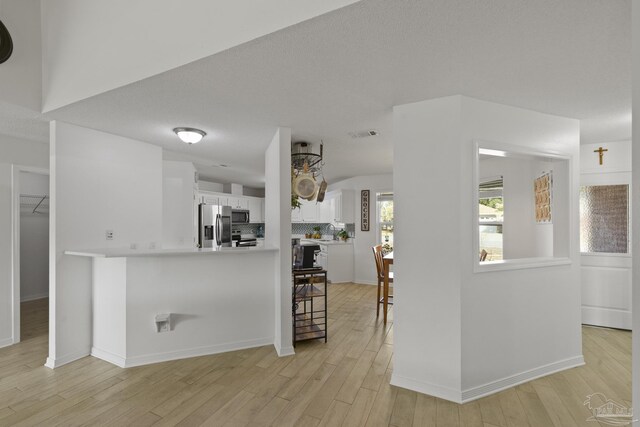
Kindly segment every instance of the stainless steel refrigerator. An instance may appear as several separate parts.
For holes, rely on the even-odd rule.
[[[203,248],[220,247],[232,247],[231,221],[232,207],[202,203],[199,206],[199,247]]]

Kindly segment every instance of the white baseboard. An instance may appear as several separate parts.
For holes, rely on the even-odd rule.
[[[14,342],[13,338],[8,338],[0,340],[0,348],[6,347],[14,344]]]
[[[584,357],[580,355],[519,373],[479,386],[462,391],[401,376],[393,373],[391,379],[392,385],[462,404],[478,399],[535,379],[568,369],[584,365]]]
[[[398,375],[394,372],[392,374],[390,384],[399,387],[436,397],[457,403],[462,403],[461,398],[461,391],[447,387],[421,381]]]
[[[274,343],[274,347],[279,357],[283,357],[288,356],[295,355],[295,351],[293,347],[292,346],[282,347],[279,346]]]
[[[92,346],[91,353],[92,356],[103,360],[113,364],[119,367],[124,368],[126,367],[126,360],[124,357],[116,355],[107,351],[102,350]]]
[[[582,323],[589,325],[613,328],[631,330],[632,328],[632,318],[631,311],[599,307],[587,306],[582,306]]]
[[[91,353],[94,356],[120,367],[126,368],[168,361],[215,354],[239,350],[264,346],[273,344],[273,337],[250,340],[222,344],[160,353],[149,354],[124,358],[109,352],[102,349],[92,348]]]
[[[355,282],[357,284],[371,285],[375,286],[377,285],[377,281],[361,280],[356,279]]]
[[[45,293],[32,295],[30,296],[21,297],[21,302],[25,302],[37,300],[47,298],[49,297],[49,293],[47,292]]]
[[[45,366],[51,369],[54,369],[69,363],[73,362],[82,358],[90,355],[89,348],[87,350],[69,354],[59,358],[55,358],[47,357],[46,361],[44,366]]]
[[[582,355],[570,358],[545,365],[513,375],[479,386],[462,391],[462,403],[472,401],[480,398],[529,381],[555,373],[585,364],[583,356]]]

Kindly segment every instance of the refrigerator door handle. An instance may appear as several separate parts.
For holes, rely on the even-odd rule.
[[[221,246],[222,242],[221,241],[221,234],[220,236],[221,230],[220,226],[221,220],[221,216],[222,215],[218,214],[216,216],[216,225],[215,223],[216,229],[216,242],[217,246]]]

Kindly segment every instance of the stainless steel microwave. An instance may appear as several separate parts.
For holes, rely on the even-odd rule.
[[[234,209],[233,208],[231,218],[232,216],[232,223],[235,224],[246,224],[250,223],[250,214],[249,210],[243,209]]]

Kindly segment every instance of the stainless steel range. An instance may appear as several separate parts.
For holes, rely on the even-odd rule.
[[[253,236],[242,236],[241,231],[236,229],[232,231],[232,241],[234,247],[248,247],[257,246],[257,239]]]

